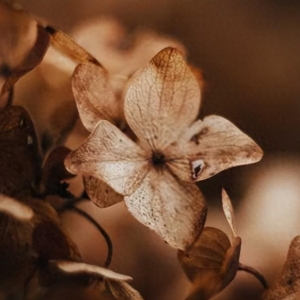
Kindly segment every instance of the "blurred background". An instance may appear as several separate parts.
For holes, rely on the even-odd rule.
[[[229,232],[221,207],[220,193],[222,185],[226,188],[234,204],[237,220],[237,230],[242,239],[241,261],[259,270],[271,283],[279,276],[291,239],[300,233],[300,82],[300,1],[261,0],[165,0],[161,1],[139,0],[85,0],[24,0],[21,4],[43,24],[60,28],[98,59],[113,76],[127,76],[149,61],[158,51],[167,46],[176,46],[185,51],[189,63],[201,69],[205,79],[202,102],[201,117],[212,114],[224,116],[253,138],[266,153],[263,159],[259,164],[231,169],[199,184],[206,197],[209,208],[207,224]],[[189,285],[176,259],[176,252],[167,245],[153,232],[138,223],[127,211],[123,203],[102,210],[88,202],[81,206],[97,219],[110,235],[114,246],[112,269],[133,276],[133,284],[147,300],[181,300],[187,295]],[[77,117],[76,110],[70,87],[70,75],[74,67],[67,58],[57,54],[54,49],[49,49],[42,64],[19,81],[15,95],[17,103],[21,103],[28,108],[45,149],[50,142],[45,136],[55,136],[63,142],[63,132],[72,127]],[[64,224],[78,244],[85,261],[102,265],[106,255],[106,245],[100,235],[89,223],[70,213],[64,215]],[[239,273],[233,283],[214,299],[257,299],[262,290],[258,282],[248,274]],[[66,145],[76,148],[88,134],[78,121],[72,133],[66,140]]]

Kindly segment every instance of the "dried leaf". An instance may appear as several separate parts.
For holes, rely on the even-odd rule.
[[[265,292],[262,297],[263,300],[298,300],[300,292],[300,236],[296,236],[292,241],[290,245],[286,260],[282,272],[281,277],[275,285],[275,286]]]
[[[187,276],[192,283],[192,288],[187,300],[205,299],[209,299],[221,291],[235,278],[238,268],[241,243],[241,239],[237,236],[231,245],[227,235],[218,229],[210,227],[205,227],[195,244],[186,251],[178,251],[178,258]]]
[[[90,176],[83,176],[83,179],[85,190],[90,199],[98,206],[101,208],[109,207],[110,206],[120,202],[123,200],[123,196],[114,191],[109,185],[102,181],[94,177]]]
[[[12,106],[0,111],[0,158],[1,162],[0,177],[0,192],[7,195],[13,195],[22,190],[29,190],[34,184],[40,165],[36,135],[32,121],[26,111],[22,107],[16,106]]]
[[[100,66],[89,64],[79,64],[75,70],[72,77],[72,87],[80,117],[85,127],[91,132],[95,127],[99,120],[103,119],[115,123],[121,114],[121,107],[119,102],[116,98],[113,90],[109,83],[107,72]]]
[[[107,280],[106,283],[106,284],[116,300],[141,300],[143,299],[139,293],[128,284],[125,282],[115,281],[111,280]]]
[[[131,81],[125,97],[124,108],[125,117],[129,125],[144,146],[151,149],[163,151],[168,146],[173,143],[196,118],[198,114],[200,106],[200,89],[199,84],[196,78],[185,62],[179,51],[173,48],[166,48],[158,53],[150,62],[148,66],[135,74]]]

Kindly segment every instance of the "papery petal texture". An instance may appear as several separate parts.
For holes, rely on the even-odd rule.
[[[142,296],[140,295],[138,291],[131,287],[127,282],[121,281],[107,280],[106,283],[109,288],[109,289],[113,295],[116,299],[117,300],[143,300]]]
[[[110,186],[103,181],[92,176],[83,176],[83,181],[85,189],[86,192],[89,197],[95,204],[101,208],[109,207],[110,206],[120,202],[123,200],[123,196],[114,191]]]
[[[75,174],[81,172],[83,175],[92,176],[104,181],[114,189],[118,193],[124,195],[129,195],[136,190],[145,176],[149,169],[149,163],[145,152],[116,127],[107,121],[100,121],[92,133],[80,147],[68,155],[65,161],[65,165],[70,172]]]
[[[108,74],[101,66],[90,64],[81,64],[76,67],[72,77],[72,88],[80,117],[85,127],[91,132],[100,120],[107,120],[113,123],[120,115],[120,105],[115,96],[112,88],[109,83]]]
[[[185,62],[179,51],[173,48],[166,48],[156,55],[145,68],[135,74],[125,96],[124,109],[125,117],[129,125],[141,142],[145,147],[162,151],[169,145],[175,141],[184,130],[188,126],[195,120],[198,114],[200,106],[200,86],[195,76]]]
[[[171,153],[181,153],[183,159],[179,160],[180,165],[176,166],[176,159],[169,167],[183,180],[192,180],[197,181],[206,179],[224,170],[232,167],[254,163],[259,161],[262,157],[263,153],[259,146],[248,136],[229,121],[222,117],[212,115],[200,120],[196,121],[181,137],[173,148],[167,149]]]
[[[137,188],[133,194],[124,198],[126,206],[135,218],[145,225],[156,231],[172,247],[184,250],[194,242],[201,232],[205,222],[206,216],[206,205],[203,197],[196,185],[189,183],[184,183],[167,171],[157,171],[153,168],[144,179],[141,185]]]

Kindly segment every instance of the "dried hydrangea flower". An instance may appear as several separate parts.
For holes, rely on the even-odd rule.
[[[69,155],[65,161],[66,168],[72,173],[80,172],[86,176],[93,176],[103,181],[124,197],[127,208],[139,221],[157,232],[172,246],[179,249],[186,249],[195,241],[203,227],[206,215],[206,206],[202,195],[194,182],[207,178],[229,167],[257,162],[262,158],[262,152],[255,142],[224,118],[216,116],[207,117],[203,121],[197,120],[200,104],[200,86],[196,77],[187,65],[179,52],[173,48],[166,48],[157,54],[146,67],[135,74],[125,96],[124,105],[124,112],[127,123],[138,139],[136,144],[115,126],[107,121],[100,121],[84,144]]]

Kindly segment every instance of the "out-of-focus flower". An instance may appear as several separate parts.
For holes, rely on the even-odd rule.
[[[59,219],[56,212],[49,204],[44,201],[30,197],[21,197],[20,201],[0,194],[1,249],[0,250],[1,257],[0,262],[0,291],[6,294],[16,293],[25,294],[27,299],[43,299],[51,289],[56,281],[65,281],[73,279],[80,283],[81,278],[98,278],[98,282],[101,288],[100,292],[107,292],[111,293],[113,299],[141,300],[142,299],[139,293],[129,286],[126,282],[131,279],[129,276],[122,275],[105,268],[82,263],[80,255],[77,247],[65,232],[61,229]],[[83,289],[85,283],[82,283]],[[17,272],[18,276],[14,276]]]
[[[70,154],[65,161],[66,168],[72,173],[80,172],[84,175],[95,177],[102,180],[123,196],[129,210],[138,220],[158,233],[172,246],[179,249],[187,249],[199,235],[205,222],[206,208],[203,197],[194,182],[205,179],[223,170],[234,166],[253,163],[261,160],[262,152],[255,142],[224,118],[216,116],[211,116],[195,121],[199,113],[200,101],[200,85],[195,75],[186,64],[180,53],[175,48],[166,48],[157,54],[146,67],[136,73],[132,79],[124,100],[124,112],[127,123],[139,141],[134,142],[115,126],[107,121],[100,121],[90,136],[81,147]],[[115,203],[114,199],[107,201],[106,206]]]
[[[18,79],[38,65],[41,61],[49,45],[49,35],[42,26],[38,25],[37,22],[30,18],[25,12],[12,10],[7,6],[0,3],[0,29],[1,33],[0,42],[0,100],[11,89]]]
[[[262,297],[262,300],[295,300],[299,299],[300,295],[300,236],[296,236],[292,241],[290,245],[286,260],[282,272],[281,277],[274,286],[265,292]]]

